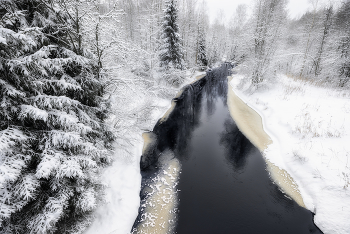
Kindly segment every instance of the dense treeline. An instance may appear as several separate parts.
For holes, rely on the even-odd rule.
[[[258,86],[268,79],[274,78],[276,73],[282,73],[297,77],[314,81],[328,85],[343,87],[348,85],[349,78],[349,11],[350,1],[343,2],[340,7],[336,8],[330,4],[324,6],[318,5],[316,0],[312,11],[306,13],[299,19],[291,19],[287,18],[288,13],[286,10],[287,2],[283,0],[256,0],[252,15],[247,19],[243,16],[247,13],[242,14],[241,8],[238,8],[234,18],[241,18],[246,19],[237,25],[238,20],[232,22],[224,32],[224,35],[218,34],[225,38],[229,35],[227,42],[230,49],[218,51],[232,51],[228,58],[238,61],[247,69],[242,69],[251,80],[254,86]],[[226,55],[223,52],[220,56]],[[219,43],[220,46],[225,43]]]
[[[278,72],[286,73],[295,76],[314,80],[342,87],[346,85],[350,77],[348,72],[349,66],[349,19],[350,21],[348,10],[349,10],[350,2],[348,1],[343,3],[339,9],[336,9],[331,5],[319,8],[315,7],[313,11],[305,14],[300,19],[287,22],[286,31],[281,38],[282,45],[278,50],[278,55],[275,60],[279,60],[276,64],[276,68]]]
[[[248,6],[240,5],[228,20],[220,13],[210,25],[207,6],[204,1],[185,0],[177,2],[179,10],[179,27],[180,37],[182,41],[184,64],[186,68],[200,67],[203,62],[197,58],[205,51],[205,64],[212,66],[223,60],[236,61],[249,68],[248,74],[254,84],[258,84],[280,72],[295,76],[317,80],[339,86],[345,86],[349,79],[349,1],[344,1],[340,6],[322,5],[315,0],[312,11],[305,13],[300,19],[288,19],[287,0],[256,0],[250,15],[248,15]],[[123,16],[125,36],[141,49],[148,52],[147,62],[152,69],[158,65],[158,50],[161,45],[160,37],[163,18],[164,0],[137,0],[132,1],[120,1],[118,7],[127,13]]]
[[[224,60],[241,64],[241,69],[256,87],[274,78],[277,73],[284,73],[297,77],[314,80],[340,87],[347,87],[350,83],[350,0],[345,1],[338,9],[331,5],[321,7],[315,4],[313,10],[304,14],[301,19],[287,19],[286,0],[256,0],[252,15],[248,15],[247,6],[239,5],[228,22],[221,14],[210,24],[205,2],[193,0],[111,0],[107,1],[61,0],[0,0],[0,207],[0,233],[81,233],[92,218],[91,214],[102,199],[103,187],[98,179],[101,169],[110,163],[113,139],[127,139],[130,129],[144,127],[151,113],[152,98],[172,96],[175,90],[171,86],[179,86],[184,80],[185,73],[192,70],[214,66]],[[108,125],[114,125],[114,135]]]

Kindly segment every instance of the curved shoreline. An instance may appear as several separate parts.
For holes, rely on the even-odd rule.
[[[145,183],[140,195],[143,197],[140,209],[141,215],[135,222],[132,233],[137,233],[158,234],[171,232],[174,228],[174,224],[177,218],[177,213],[176,209],[178,201],[177,188],[179,174],[181,170],[181,164],[174,157],[171,151],[163,152],[159,160],[163,162],[159,172],[153,175],[150,180]],[[231,116],[236,123],[239,129],[261,152],[265,150],[272,141],[268,135],[264,130],[261,116],[240,99],[234,92],[231,86],[228,83],[227,104]],[[264,157],[269,172],[272,179],[281,189],[281,191],[293,199],[300,206],[305,207],[303,200],[296,184],[289,174],[284,170],[282,170],[269,161]],[[142,135],[144,142],[142,154],[145,155],[153,151],[158,137],[152,132],[147,132]],[[177,105],[176,99],[182,95],[184,90],[180,90],[172,101],[170,107],[159,120],[160,124],[166,122]],[[200,80],[204,76],[198,76],[196,80]],[[232,78],[229,77],[229,83]]]
[[[145,184],[141,190],[147,190],[147,197],[141,201],[141,207],[143,214],[140,218],[139,223],[135,226],[136,222],[131,233],[160,234],[172,233],[175,221],[177,218],[177,214],[176,210],[178,201],[177,192],[177,187],[179,175],[181,168],[180,162],[174,157],[172,151],[168,151],[163,153],[159,160],[163,161],[163,165],[159,172],[154,175],[151,180],[153,184],[149,183]],[[146,155],[152,151],[157,143],[157,136],[152,132],[146,132],[142,134],[144,142],[142,151],[142,155]],[[183,94],[184,89],[183,87],[172,100],[169,108],[158,121],[160,124],[166,122],[170,115],[174,110],[177,104],[175,100]],[[198,75],[191,84],[206,76],[204,75]]]
[[[265,131],[263,125],[263,120],[261,116],[253,109],[241,100],[234,92],[233,88],[230,84],[230,81],[234,78],[229,76],[228,79],[228,94],[227,103],[231,117],[233,118],[241,132],[262,152],[267,149],[268,146],[273,143],[270,137]],[[295,201],[302,207],[306,208],[303,199],[299,190],[298,186],[288,172],[283,169],[281,169],[268,160],[265,156],[264,158],[267,164],[267,168],[274,182],[276,182],[282,190],[285,193]]]

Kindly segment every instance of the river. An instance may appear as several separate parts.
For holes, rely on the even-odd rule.
[[[314,225],[312,213],[299,205],[282,191],[271,179],[267,170],[266,163],[259,150],[240,132],[227,107],[227,93],[228,87],[227,78],[230,74],[231,68],[227,63],[218,68],[213,70],[203,78],[185,87],[173,101],[172,111],[167,113],[155,126],[152,132],[148,133],[144,136],[146,142],[141,161],[142,178],[141,201],[140,211],[133,228],[133,233],[141,233],[216,234],[236,233],[241,234],[290,234],[323,233]]]

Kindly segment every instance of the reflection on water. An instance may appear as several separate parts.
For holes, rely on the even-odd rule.
[[[225,155],[228,162],[233,166],[232,170],[237,171],[244,169],[247,157],[247,152],[251,147],[249,140],[239,131],[237,127],[233,122],[231,118],[227,118],[224,122],[224,129],[222,133],[220,133],[220,144],[228,151]]]
[[[227,104],[231,115],[240,131],[262,152],[272,143],[271,137],[265,133],[263,126],[263,121],[260,115],[254,110],[245,103],[236,95],[231,86],[228,89],[228,100]],[[265,157],[265,160],[267,164],[267,168],[270,173],[271,178],[279,185],[286,194],[296,201],[300,206],[305,207],[304,202],[299,190],[298,186],[288,172],[278,167],[271,162]],[[234,78],[228,77],[229,82]]]
[[[285,196],[275,184],[271,181],[267,172],[265,162],[259,151],[238,129],[227,108],[227,85],[228,67],[224,66],[211,72],[204,78],[190,85],[175,99],[176,105],[173,111],[167,116],[167,120],[163,122],[158,122],[153,131],[156,143],[142,157],[141,165],[144,180],[157,174],[164,163],[160,162],[159,157],[166,150],[173,152],[175,159],[179,160],[181,171],[177,186],[178,192],[177,197],[179,201],[177,205],[177,222],[172,231],[181,234],[188,234],[198,233],[203,234],[250,233],[287,233],[321,233],[318,228],[314,225],[312,213],[301,207],[297,203]],[[134,224],[135,233],[141,233],[142,215],[143,210]],[[157,233],[169,233],[169,230],[162,229]],[[146,191],[144,183],[141,195]]]

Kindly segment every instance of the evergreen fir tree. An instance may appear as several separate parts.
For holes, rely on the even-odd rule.
[[[206,50],[206,41],[203,27],[201,25],[198,27],[198,31],[197,48],[197,65],[201,67],[207,67],[208,65],[207,55]]]
[[[160,67],[165,71],[171,69],[184,69],[183,55],[180,36],[179,34],[178,17],[178,10],[176,4],[176,0],[166,0],[166,6],[164,20],[162,27],[164,33],[160,36],[163,43],[160,48]]]
[[[102,187],[98,180],[99,169],[110,162],[109,150],[114,137],[104,124],[104,120],[107,116],[108,103],[102,98],[104,91],[103,86],[97,75],[97,65],[91,54],[87,52],[73,50],[70,34],[74,32],[74,26],[69,23],[71,19],[50,0],[0,0],[0,201],[0,233],[77,233],[82,231],[85,225],[81,221],[86,221],[97,204]]]

